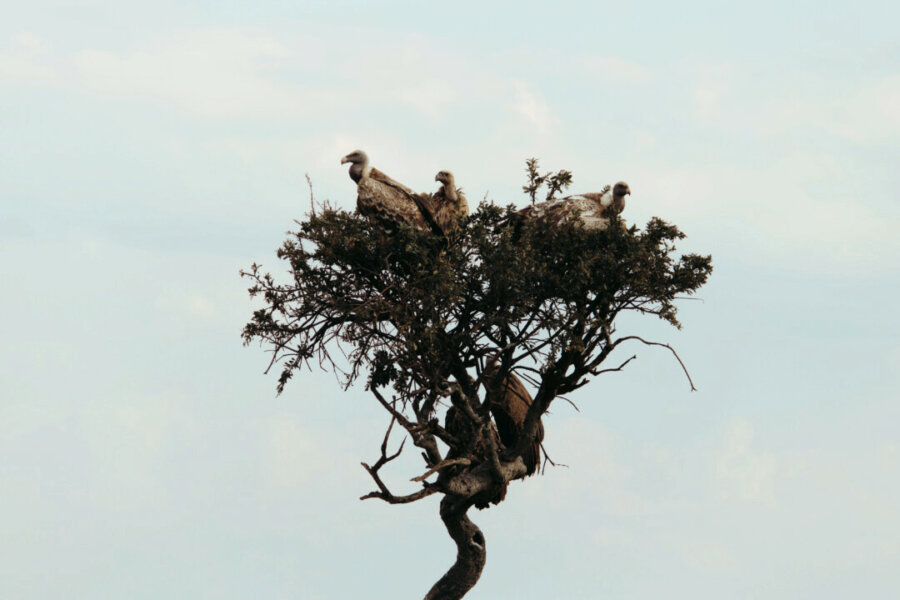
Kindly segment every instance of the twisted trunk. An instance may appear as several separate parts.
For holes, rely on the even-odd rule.
[[[431,589],[425,597],[425,600],[459,600],[476,584],[483,570],[486,560],[486,549],[484,536],[481,531],[465,514],[472,504],[470,498],[459,498],[448,495],[441,501],[440,514],[449,534],[456,544],[458,550],[456,562],[451,567]]]

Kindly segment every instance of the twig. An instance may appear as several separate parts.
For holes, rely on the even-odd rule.
[[[459,457],[461,458],[445,459],[440,463],[431,468],[423,474],[417,477],[412,478],[411,481],[417,482],[421,482],[431,475],[450,466],[460,465],[467,466],[471,465],[471,460],[467,458]]]
[[[360,497],[361,500],[373,498],[378,498],[392,504],[397,504],[413,502],[437,492],[436,488],[426,487],[419,491],[405,496],[395,496],[388,488],[381,478],[378,472],[385,464],[394,460],[401,454],[406,440],[404,439],[397,452],[391,455],[387,455],[387,446],[393,424],[398,419],[392,418],[381,445],[381,455],[373,466],[364,463],[360,463],[373,479],[379,489]]]
[[[639,336],[627,336],[616,341],[616,344],[632,339],[637,340],[649,346],[657,346],[666,348],[675,356],[682,368],[688,380],[691,387],[691,391],[697,391],[697,390],[687,369],[683,362],[675,350],[668,344],[658,342],[654,342],[645,340]]]
[[[305,173],[305,177],[310,191],[311,215],[314,217],[316,216],[314,198],[313,187],[311,179],[308,173]]]
[[[541,441],[540,446],[541,452],[543,453],[544,459],[541,469],[541,474],[543,475],[545,471],[547,462],[554,467],[562,467],[569,468],[569,466],[565,464],[561,463],[557,463],[552,460],[546,450],[542,442]]]
[[[428,487],[411,494],[403,496],[395,496],[389,493],[375,492],[371,492],[359,498],[362,500],[376,498],[381,499],[391,504],[402,504],[414,502],[438,492],[439,490],[433,487]]]
[[[605,373],[622,371],[623,369],[628,363],[637,358],[636,354],[632,356],[626,360],[621,364],[618,367],[605,369],[594,372],[592,373],[596,376]]]

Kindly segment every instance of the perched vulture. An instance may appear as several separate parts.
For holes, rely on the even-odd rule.
[[[606,186],[600,192],[569,196],[558,200],[539,203],[525,208],[515,213],[525,218],[544,221],[552,225],[571,220],[578,214],[578,220],[585,229],[607,229],[612,214],[618,215],[624,210],[625,202],[625,196],[631,193],[628,184],[624,182],[617,182],[614,187]]]
[[[435,180],[443,185],[431,198],[432,210],[435,225],[441,233],[446,234],[458,227],[459,221],[468,215],[468,204],[466,198],[455,186],[454,175],[449,171],[443,170],[437,173]]]
[[[423,199],[409,188],[391,178],[369,164],[367,154],[359,149],[341,158],[341,164],[352,163],[348,173],[358,187],[357,209],[359,213],[373,220],[391,224],[401,222],[406,222],[421,230],[433,230],[433,216],[429,214],[427,204],[423,203]]]
[[[511,372],[502,381],[497,381],[498,368],[495,360],[486,365],[484,373],[487,395],[491,402],[490,409],[495,421],[501,442],[505,448],[513,448],[518,442],[532,398],[520,379]],[[541,458],[540,446],[544,436],[543,424],[539,422],[535,441],[526,449],[523,455],[528,475],[534,474],[539,466]]]
[[[455,406],[451,405],[448,409],[445,418],[444,428],[459,441],[460,446],[449,450],[446,455],[446,459],[463,458],[468,458],[476,464],[483,463],[489,460],[491,443],[495,447],[499,448],[501,443],[496,426],[490,422],[490,429],[487,433],[493,441],[487,438],[463,412]],[[474,505],[480,509],[487,508],[491,503],[498,504],[505,498],[508,484],[504,484],[501,488],[493,493],[487,492],[482,492],[475,498]],[[448,469],[443,469],[439,478],[454,477],[461,469],[455,466]]]

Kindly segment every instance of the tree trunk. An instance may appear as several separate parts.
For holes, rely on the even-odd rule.
[[[440,514],[449,534],[456,544],[458,550],[456,562],[431,589],[424,600],[460,600],[478,582],[486,561],[486,549],[484,536],[481,531],[465,514],[471,505],[471,499],[461,499],[448,495],[441,501]]]

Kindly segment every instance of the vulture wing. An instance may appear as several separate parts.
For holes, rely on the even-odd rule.
[[[519,440],[528,410],[532,402],[532,398],[520,379],[515,375],[510,373],[500,381],[496,381],[496,367],[491,365],[485,370],[488,380],[487,392],[491,402],[490,409],[495,421],[501,442],[507,449],[515,446]],[[536,438],[523,455],[528,475],[534,474],[539,466],[541,457],[540,446],[544,436],[543,424],[539,424]]]
[[[610,223],[604,215],[604,209],[600,202],[600,194],[591,193],[566,197],[557,201],[538,203],[521,210],[515,213],[526,219],[537,220],[553,227],[565,222],[576,220],[586,229],[597,230],[606,229]]]
[[[404,186],[395,182],[391,184],[385,182],[378,178],[370,176],[361,180],[358,186],[357,208],[362,215],[375,220],[391,224],[406,222],[422,230],[430,230],[431,228],[420,206],[420,197]]]
[[[464,195],[457,189],[456,199],[447,197],[446,189],[443,185],[432,197],[434,221],[440,233],[445,235],[458,227],[460,219],[465,218],[468,214],[468,204]]]
[[[414,194],[413,190],[391,178],[376,168],[372,167],[369,170],[369,178],[377,180],[387,185],[410,195]]]

